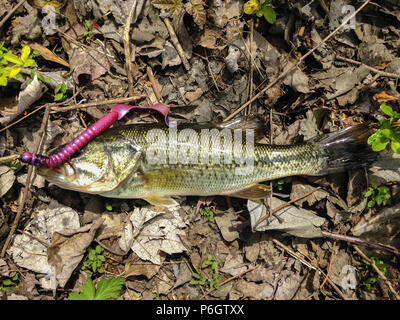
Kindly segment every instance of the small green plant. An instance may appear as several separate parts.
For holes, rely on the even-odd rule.
[[[64,83],[59,83],[55,88],[54,95],[55,93],[54,101],[62,101],[66,99],[67,98],[66,91],[66,84]]]
[[[270,5],[271,0],[248,0],[244,5],[243,9],[245,14],[251,15],[256,14],[257,17],[262,17],[263,15],[265,19],[268,23],[272,24],[275,23],[276,19],[276,13],[275,11]]]
[[[366,193],[365,192],[365,197],[369,198],[369,200],[367,203],[367,208],[371,208],[375,206],[376,205],[381,206],[385,206],[387,201],[390,197],[389,192],[388,194],[389,188],[386,186],[379,186],[375,183],[371,183]]]
[[[105,209],[108,211],[112,211],[113,209],[111,204],[107,203],[105,205]]]
[[[376,272],[372,267],[370,262],[364,259],[361,260],[364,264],[364,265],[360,267],[360,271],[366,271],[367,273],[367,277],[362,283],[364,287],[367,291],[371,291],[374,288],[375,284],[379,283],[380,279],[377,276]],[[384,275],[386,275],[387,269],[387,267],[385,263],[377,257],[374,256],[370,258],[373,262],[382,273]]]
[[[217,269],[218,265],[218,261],[213,260],[213,256],[209,254],[207,259],[202,265],[202,269],[204,269],[208,267],[210,267],[209,272],[208,270],[210,277],[211,275],[211,279],[208,279],[205,276],[200,275],[196,273],[192,273],[192,275],[194,279],[190,281],[190,284],[197,285],[205,285],[207,281],[208,280],[209,286],[211,288],[219,289],[219,275]]]
[[[84,32],[84,36],[91,38],[93,36],[92,25],[91,21],[87,20],[85,20],[85,29],[86,31]]]
[[[13,161],[9,164],[9,166],[12,170],[17,171],[21,166],[21,162],[17,159]]]
[[[368,144],[371,145],[374,151],[383,151],[391,141],[391,149],[396,153],[400,154],[400,113],[395,111],[389,106],[383,103],[380,107],[381,111],[391,118],[387,119],[383,118],[379,120],[380,126],[381,128],[368,138]]]
[[[8,80],[18,76],[22,68],[36,68],[37,66],[36,62],[32,59],[38,55],[38,51],[33,51],[31,55],[31,49],[28,45],[23,46],[20,57],[14,55],[11,51],[4,47],[4,41],[0,45],[0,86],[7,86]]]
[[[286,178],[278,179],[273,181],[273,187],[279,189],[277,190],[282,191],[283,189],[283,185],[286,183],[290,183],[292,182],[292,178],[290,177],[284,177]]]
[[[81,292],[72,292],[69,296],[69,300],[122,300],[122,297],[120,297],[120,292],[124,283],[125,278],[121,277],[113,277],[108,279],[102,278],[98,283],[96,289],[93,282],[89,276],[85,284],[78,290]]]
[[[200,215],[204,217],[204,219],[210,222],[214,222],[215,220],[214,216],[214,212],[209,208],[211,207],[200,208]]]
[[[5,291],[17,289],[19,285],[19,274],[17,273],[12,277],[2,277],[0,280],[0,291]]]
[[[103,264],[106,259],[104,255],[102,254],[104,250],[101,246],[97,245],[94,249],[90,248],[89,249],[88,257],[86,261],[84,261],[82,266],[81,269],[84,270],[88,270],[91,274],[91,272],[96,273],[104,273],[104,269]]]

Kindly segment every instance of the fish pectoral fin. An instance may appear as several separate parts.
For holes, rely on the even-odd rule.
[[[227,194],[225,194],[225,195],[238,198],[249,199],[257,200],[266,198],[270,194],[271,190],[270,187],[262,184],[256,184],[250,187],[233,193]]]
[[[158,206],[177,206],[178,204],[173,198],[166,196],[156,195],[153,195],[149,196],[143,197],[143,199],[153,205]]]

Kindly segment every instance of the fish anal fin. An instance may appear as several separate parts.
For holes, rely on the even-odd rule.
[[[152,195],[144,197],[143,198],[143,199],[153,205],[158,206],[176,206],[179,204],[172,198],[167,196],[157,195]]]
[[[270,194],[271,190],[269,186],[261,184],[256,184],[252,186],[233,193],[227,194],[225,194],[225,195],[238,198],[249,199],[257,200],[266,198]]]

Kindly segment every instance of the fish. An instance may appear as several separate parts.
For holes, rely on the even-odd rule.
[[[177,204],[173,197],[184,196],[206,196],[221,195],[256,200],[266,198],[271,191],[263,182],[290,176],[320,176],[369,166],[378,159],[378,154],[368,146],[367,140],[371,133],[367,124],[360,124],[317,136],[305,142],[291,145],[269,145],[256,142],[265,133],[262,121],[253,116],[245,116],[226,123],[218,124],[214,123],[180,124],[174,127],[153,123],[127,125],[110,128],[95,138],[67,161],[57,168],[38,168],[38,173],[50,182],[62,188],[112,198],[128,199],[141,198],[154,205],[168,206]]]

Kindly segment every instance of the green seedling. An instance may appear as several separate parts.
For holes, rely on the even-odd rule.
[[[218,289],[219,287],[219,275],[217,269],[218,265],[218,261],[213,260],[213,256],[209,254],[207,259],[202,265],[202,269],[204,269],[208,267],[210,268],[208,272],[211,277],[211,279],[209,279],[204,276],[200,275],[196,273],[192,273],[193,277],[196,279],[191,280],[190,284],[197,285],[205,285],[208,280],[209,287],[212,288]]]
[[[66,99],[67,98],[66,91],[67,90],[66,85],[65,83],[59,83],[55,88],[54,94],[55,93],[54,101],[62,101]]]
[[[12,277],[2,277],[0,280],[0,291],[5,291],[17,289],[19,285],[19,274],[17,273]]]
[[[9,166],[12,170],[17,171],[21,166],[21,162],[17,159],[13,161],[9,164]]]
[[[85,29],[86,31],[84,32],[84,36],[89,37],[89,38],[93,36],[92,25],[91,21],[87,20],[85,20]]]
[[[205,207],[200,209],[200,215],[204,217],[204,219],[210,222],[215,222],[214,213],[209,207]]]
[[[374,151],[383,151],[391,141],[391,149],[396,153],[400,154],[400,113],[396,112],[389,106],[383,103],[380,107],[381,111],[390,117],[389,119],[383,118],[379,120],[380,125],[380,129],[368,138],[368,144],[371,145]]]
[[[361,260],[364,264],[363,266],[359,267],[360,271],[367,271],[368,273],[367,278],[363,281],[363,285],[364,287],[367,291],[371,291],[380,280],[378,277],[376,272],[372,267],[370,262],[364,259]],[[375,257],[370,257],[373,262],[382,273],[384,275],[386,275],[387,269],[387,267],[385,263],[377,257],[373,256]]]
[[[121,277],[113,277],[109,279],[103,278],[98,282],[96,289],[93,282],[89,276],[86,282],[79,290],[79,294],[78,292],[72,292],[69,296],[69,300],[122,300],[122,297],[120,297],[120,292],[124,283],[125,278]]]
[[[264,17],[267,22],[271,24],[275,23],[276,19],[276,13],[274,9],[270,6],[270,0],[248,0],[244,5],[243,9],[245,14],[251,15],[256,14],[257,17]]]
[[[11,51],[4,47],[3,41],[0,45],[0,86],[7,86],[8,80],[18,76],[22,68],[36,68],[37,66],[36,62],[32,59],[38,55],[38,51],[33,51],[31,54],[31,48],[27,45],[23,47],[21,53],[20,57],[17,56],[11,52]]]
[[[81,268],[83,270],[87,270],[90,274],[91,272],[96,273],[104,273],[104,269],[103,264],[106,259],[104,255],[102,254],[104,250],[101,246],[97,245],[94,249],[89,248],[89,252],[88,255],[87,260],[83,262],[83,264]]]
[[[385,206],[387,202],[387,201],[390,197],[389,192],[388,193],[389,189],[387,186],[380,186],[376,185],[378,184],[372,183],[365,194],[365,197],[369,198],[369,200],[367,203],[367,208],[371,208],[375,206],[376,205],[381,206]]]
[[[284,177],[286,178],[278,179],[273,181],[273,187],[279,189],[277,190],[282,191],[284,186],[283,185],[287,183],[291,183],[292,182],[292,178],[290,177]]]
[[[108,211],[112,211],[113,209],[112,205],[108,203],[105,204],[105,209]]]

